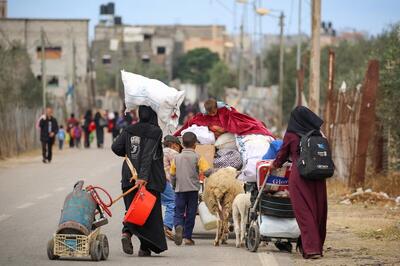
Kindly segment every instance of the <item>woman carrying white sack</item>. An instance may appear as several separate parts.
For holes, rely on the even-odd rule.
[[[136,108],[141,105],[149,106],[157,113],[158,119],[158,123],[163,132],[164,136],[174,133],[178,125],[180,113],[180,106],[185,98],[185,91],[179,91],[174,88],[168,86],[159,80],[147,78],[143,76],[121,70],[121,76],[124,86],[126,112]]]

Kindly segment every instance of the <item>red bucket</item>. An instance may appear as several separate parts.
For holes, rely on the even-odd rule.
[[[146,189],[143,185],[138,191],[135,196],[124,218],[124,222],[132,223],[140,226],[144,225],[147,219],[151,212],[156,201],[156,197],[148,191]]]

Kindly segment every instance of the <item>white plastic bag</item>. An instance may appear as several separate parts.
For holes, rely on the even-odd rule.
[[[215,143],[215,135],[205,126],[201,126],[193,125],[189,127],[181,132],[182,137],[185,132],[191,132],[195,134],[197,138],[197,139],[202,145],[213,144]]]
[[[274,237],[291,238],[298,238],[300,235],[300,230],[298,226],[297,222],[295,218],[280,218],[264,215],[259,216],[260,232],[262,236]]]
[[[183,101],[185,96],[185,91],[178,91],[174,88],[170,87],[158,80],[146,78],[146,77],[121,70],[121,77],[124,85],[125,99],[125,103],[128,111],[136,108],[141,105],[149,106],[157,113],[160,127],[165,135],[174,133],[178,125],[180,112],[179,108]]]
[[[215,142],[215,147],[218,149],[233,149],[237,150],[236,141],[235,135],[231,133],[225,133],[218,137],[218,138]]]
[[[261,135],[255,134],[251,134],[253,135],[236,136],[236,143],[243,160],[243,166],[242,171],[238,178],[240,180],[244,182],[256,182],[256,166],[257,162],[261,160],[263,156],[269,148],[270,144],[274,139],[270,136]]]
[[[205,230],[211,230],[217,228],[217,218],[215,215],[211,214],[205,203],[206,202],[201,202],[198,207],[199,215]]]

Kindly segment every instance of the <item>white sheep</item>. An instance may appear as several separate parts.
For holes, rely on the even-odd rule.
[[[246,224],[248,217],[249,210],[251,206],[250,195],[250,193],[241,193],[236,196],[233,202],[232,207],[232,216],[234,224],[234,228],[236,239],[236,246],[237,248],[241,247],[244,241],[246,228]]]
[[[236,169],[232,167],[219,169],[219,170],[206,179],[203,200],[211,213],[218,216],[216,237],[214,243],[217,247],[220,243],[225,244],[228,237],[228,228],[229,218],[232,213],[232,205],[235,198],[239,193],[244,193],[243,184],[242,182],[236,179],[238,173]]]

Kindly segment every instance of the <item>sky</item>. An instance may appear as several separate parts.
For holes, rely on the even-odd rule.
[[[116,15],[122,16],[123,24],[220,24],[225,25],[230,33],[237,33],[245,6],[233,0],[114,0]],[[322,0],[321,21],[331,21],[335,30],[339,31],[352,30],[363,31],[371,35],[379,34],[389,25],[400,21],[400,0]],[[111,1],[109,0],[8,0],[8,17],[27,18],[85,18],[90,19],[90,38],[93,38],[94,27],[98,22],[100,5]],[[272,15],[278,15],[281,10],[285,15],[285,34],[296,34],[298,25],[298,10],[299,0],[256,0],[256,3],[265,8],[273,10]],[[302,0],[302,32],[309,34],[311,26],[311,0]],[[262,32],[275,34],[279,32],[278,21],[276,17],[266,16],[262,19]],[[245,27],[250,33],[253,29],[252,23],[254,18],[251,6],[248,4],[245,22]],[[253,0],[248,1],[252,4]]]

